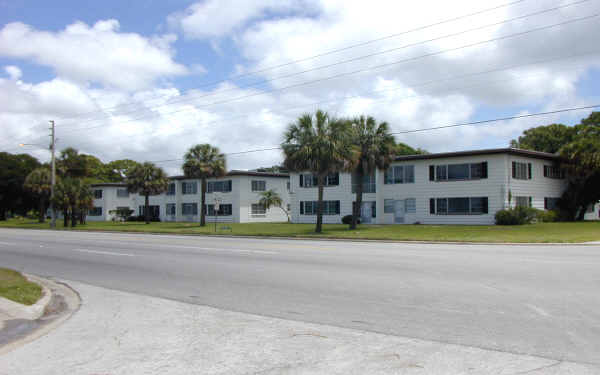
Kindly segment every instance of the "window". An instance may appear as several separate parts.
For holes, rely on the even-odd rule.
[[[251,207],[251,215],[256,216],[262,216],[266,215],[266,209],[264,205],[260,204],[252,204]]]
[[[305,215],[316,215],[317,213],[318,201],[300,201],[300,214]],[[340,201],[339,200],[335,201],[323,201],[323,215],[336,215],[340,213]]]
[[[512,161],[512,177],[515,179],[521,179],[523,180],[532,178],[532,167],[531,163],[526,163]]]
[[[287,191],[290,191],[291,186],[289,181],[287,182],[286,183],[286,187]]]
[[[524,196],[517,196],[515,199],[516,206],[529,207],[533,206],[532,205],[532,197]]]
[[[166,203],[166,215],[169,216],[175,216],[176,214],[176,204],[172,203],[168,203],[167,205]]]
[[[376,191],[376,182],[375,175],[373,174],[368,176],[363,176],[362,181],[362,185],[363,193],[375,193]],[[357,180],[356,182],[357,177],[354,173],[351,177],[352,183],[352,193],[356,193],[356,187],[358,184]]]
[[[414,165],[408,165],[404,166],[396,166],[388,168],[384,175],[384,184],[389,184],[414,183],[415,173],[414,169]]]
[[[416,199],[414,198],[409,198],[405,199],[405,213],[416,213]]]
[[[286,207],[286,211],[290,212],[291,210],[291,204],[287,204]]]
[[[197,215],[198,213],[198,207],[197,203],[182,203],[182,215]]]
[[[183,181],[181,185],[182,187],[182,195],[195,194],[197,194],[197,182],[195,181],[191,181],[187,182]]]
[[[544,165],[544,177],[556,179],[564,179],[565,177],[564,171],[559,167],[557,166],[548,165]]]
[[[98,190],[94,190],[94,198],[97,199],[102,199],[102,192],[104,192],[100,189],[96,189]]]
[[[121,189],[117,189],[117,197],[124,198],[125,198],[129,197],[129,193],[127,189],[125,188]]]
[[[430,176],[429,177],[430,181],[460,181],[487,178],[487,162],[483,162],[479,163],[467,163],[430,166],[429,171]]]
[[[395,204],[393,199],[385,199],[384,202],[384,213],[394,213],[395,211]]]
[[[299,179],[299,186],[308,188],[309,187],[314,187],[318,186],[318,176],[311,174],[300,174]],[[334,173],[328,175],[325,179],[324,186],[335,186],[339,185],[339,173]]]
[[[232,190],[232,182],[231,180],[227,180],[225,181],[211,181],[207,183],[207,193],[220,192],[231,192]]]
[[[266,189],[266,181],[262,180],[252,180],[251,183],[251,187],[252,191],[265,191]]]
[[[158,205],[150,205],[149,208],[150,217],[154,219],[159,218],[160,216],[160,209]],[[139,205],[138,207],[138,211],[140,216],[145,216],[145,205]]]
[[[219,204],[219,209],[217,213],[217,216],[231,216],[232,214],[232,205],[230,204]],[[210,205],[206,205],[207,209],[206,215],[209,216],[215,216],[215,213],[214,204],[208,204]]]
[[[362,204],[365,205],[370,205],[371,211],[371,216],[372,218],[376,218],[376,202],[374,201],[363,201]],[[354,201],[352,206],[353,208],[353,213],[356,206],[356,202]],[[362,218],[362,210],[359,210],[359,214]]]
[[[102,216],[102,207],[94,207],[89,211],[88,215],[91,216]]]
[[[558,208],[557,206],[558,204],[559,198],[547,197],[545,197],[544,200],[544,209],[549,210],[554,210]],[[593,205],[591,205],[592,209],[591,213],[592,211],[593,213]]]
[[[488,197],[457,197],[455,198],[430,198],[430,214],[445,215],[465,215],[488,214]]]
[[[169,183],[168,188],[166,194],[166,195],[171,196],[176,194],[176,185],[173,181],[172,183]]]

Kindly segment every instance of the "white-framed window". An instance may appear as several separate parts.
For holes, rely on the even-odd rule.
[[[387,169],[384,174],[384,184],[393,184],[414,183],[415,179],[415,169],[414,165],[403,165],[401,166],[393,166]]]
[[[300,201],[300,215],[317,215],[318,201]],[[340,200],[334,201],[323,201],[323,215],[336,215],[340,214]]]
[[[170,182],[172,183],[169,183],[168,188],[166,194],[166,195],[171,196],[176,194],[176,184],[174,182]]]
[[[384,202],[384,213],[390,214],[395,212],[395,200],[393,199],[385,199]]]
[[[232,180],[227,180],[223,181],[209,181],[207,184],[207,193],[220,192],[231,192],[232,190]]]
[[[262,216],[266,215],[266,209],[264,205],[262,204],[257,204],[251,204],[251,215],[256,216]]]
[[[532,164],[530,163],[512,161],[512,176],[514,179],[518,179],[523,180],[532,179]]]
[[[195,181],[185,181],[181,183],[182,191],[182,195],[197,194],[197,182]]]
[[[252,180],[251,183],[251,187],[252,191],[266,191],[266,181],[264,180]]]
[[[196,203],[182,203],[182,211],[181,209],[182,215],[197,215],[198,213],[198,204]]]
[[[129,196],[129,192],[127,188],[121,188],[117,189],[117,197],[122,198],[128,198]]]
[[[405,213],[416,213],[416,199],[414,198],[409,198],[405,199]]]
[[[544,165],[544,177],[555,179],[564,179],[565,177],[564,171],[558,166],[552,165]]]
[[[221,204],[220,203],[218,212],[216,212],[217,216],[231,216],[232,214],[232,204]],[[206,214],[208,216],[215,216],[215,213],[214,204],[210,204],[206,205],[207,209]]]
[[[102,216],[102,207],[94,207],[88,211],[88,216]]]
[[[376,191],[376,180],[374,172],[373,174],[367,176],[363,176],[362,181],[362,185],[363,193],[375,193]],[[352,193],[356,193],[356,188],[358,184],[357,177],[356,175],[352,174],[351,178],[352,186]]]
[[[558,202],[560,198],[552,197],[545,197],[544,200],[544,209],[549,210],[554,210],[558,208]],[[593,204],[592,207],[593,209]]]
[[[488,197],[455,197],[453,198],[430,198],[430,214],[441,215],[471,215],[488,214]]]
[[[103,193],[102,189],[97,189],[93,191],[94,197],[94,199],[102,199]]]
[[[299,179],[299,186],[307,188],[314,187],[318,187],[318,176],[311,174],[300,174]],[[324,186],[339,186],[339,173],[332,173],[326,177],[324,182]]]
[[[167,216],[175,216],[176,214],[176,204],[174,203],[167,203],[166,205],[166,209],[165,211]]]
[[[532,197],[528,196],[516,196],[515,199],[516,206],[527,207],[532,207]]]
[[[459,181],[483,179],[488,177],[488,169],[487,162],[480,162],[476,163],[445,164],[439,165],[430,165],[429,170],[429,181]]]

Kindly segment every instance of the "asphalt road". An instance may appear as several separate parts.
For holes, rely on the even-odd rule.
[[[199,237],[46,231],[1,229],[0,234],[0,265],[38,274],[126,291],[261,315],[361,329],[389,334],[584,363],[600,364],[600,245],[553,245],[539,246],[415,244]]]

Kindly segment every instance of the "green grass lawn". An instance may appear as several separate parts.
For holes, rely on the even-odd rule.
[[[471,242],[575,242],[600,241],[600,222],[578,222],[576,223],[543,223],[519,226],[475,226],[453,225],[360,225],[357,230],[349,231],[347,225],[337,224],[324,225],[322,234],[314,234],[314,224],[264,223],[234,224],[221,224],[217,224],[218,234],[260,236],[311,237],[359,239],[434,241]],[[118,223],[108,222],[90,222],[85,225],[78,225],[73,229],[62,228],[62,222],[57,222],[58,230],[76,230],[111,231],[209,235],[215,234],[213,224],[208,222],[206,227],[199,227],[199,223],[152,223],[148,224],[137,222]],[[0,222],[0,227],[44,229],[49,228],[49,223],[39,224],[35,220],[23,219],[13,219]],[[233,228],[231,232],[219,229],[223,225]]]
[[[37,284],[30,282],[22,275],[18,272],[10,269],[0,268],[0,296],[19,303],[27,305],[31,305],[38,301],[42,294],[42,288]]]

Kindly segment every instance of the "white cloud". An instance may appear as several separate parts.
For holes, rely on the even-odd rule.
[[[205,39],[225,36],[247,24],[251,20],[262,17],[269,13],[288,13],[295,11],[302,10],[305,6],[306,1],[282,0],[257,0],[247,1],[225,0],[205,0],[191,5],[183,11],[172,14],[168,17],[168,23],[173,28],[181,30],[185,36],[191,39]]]
[[[5,66],[5,72],[7,73],[11,80],[17,80],[21,78],[22,74],[22,73],[21,69],[16,66],[12,65],[8,65],[10,66]]]
[[[173,35],[165,35],[149,38],[133,33],[119,33],[119,23],[115,20],[103,20],[90,26],[80,21],[67,26],[63,31],[51,32],[37,30],[30,26],[19,22],[9,23],[0,30],[0,56],[30,60],[41,65],[52,67],[60,77],[83,83],[91,82],[118,88],[131,90],[150,87],[159,77],[180,75],[186,73],[186,68],[173,60],[174,53],[170,46],[177,38]]]

